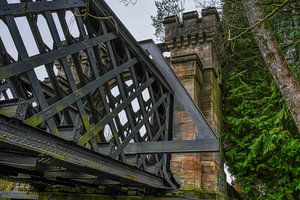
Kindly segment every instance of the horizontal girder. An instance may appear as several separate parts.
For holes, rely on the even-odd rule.
[[[127,154],[146,154],[167,153],[191,153],[212,152],[219,152],[219,144],[218,140],[212,139],[198,139],[196,140],[181,140],[163,141],[143,142],[133,143],[129,143],[124,149],[124,153]]]

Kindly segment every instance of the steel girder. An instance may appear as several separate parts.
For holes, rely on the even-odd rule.
[[[3,168],[0,174],[21,180],[17,172],[29,175],[29,181],[50,183],[89,185],[115,184],[164,189],[168,190],[179,187],[170,170],[170,152],[187,152],[218,151],[218,142],[210,128],[201,117],[200,124],[210,136],[201,141],[187,141],[180,144],[183,148],[192,143],[192,148],[172,150],[176,143],[171,143],[172,135],[173,108],[174,94],[179,95],[170,82],[173,77],[166,79],[167,74],[161,69],[161,63],[154,63],[117,18],[104,1],[92,0],[87,4],[82,0],[56,0],[52,1],[40,0],[35,1],[27,0],[11,4],[4,0],[0,0],[0,24],[8,33],[7,38],[13,40],[13,45],[9,47],[4,38],[0,37],[0,150],[4,157],[0,161],[0,166],[11,166],[11,168]],[[27,34],[34,38],[32,42],[38,52],[33,56],[21,31],[22,27],[19,20],[29,28]],[[85,173],[96,178],[87,181],[71,175],[61,177],[65,172]],[[72,31],[68,21],[71,15],[76,32]],[[43,69],[44,80],[40,80],[40,74],[36,69]],[[167,147],[155,151],[152,145],[158,145]],[[8,156],[16,155],[17,160],[14,164]],[[50,41],[46,41],[44,29],[47,29]],[[179,93],[186,95],[185,90],[181,88]],[[30,160],[34,160],[33,164],[27,165]],[[209,145],[198,147],[204,143]],[[199,112],[196,108],[192,113]]]
[[[83,147],[67,142],[63,139],[57,137],[53,135],[31,127],[17,121],[0,116],[0,143],[5,143],[32,152],[31,157],[41,157],[35,153],[39,153],[52,159],[52,163],[56,163],[60,166],[73,166],[80,171],[97,176],[110,176],[110,179],[121,183],[123,182],[129,185],[149,187],[170,189],[162,177],[156,176],[145,171],[116,160],[111,158],[111,157],[100,154]],[[35,177],[45,178],[46,170],[40,174],[36,173]]]
[[[35,159],[36,163],[30,166],[30,170],[36,171],[37,175],[31,174],[35,178],[47,179],[44,175],[47,171],[47,163],[40,163],[45,157],[54,159],[54,166],[61,167],[65,170],[85,171],[96,176],[115,181],[119,184],[168,189],[179,187],[172,177],[169,167],[170,158],[168,154],[159,153],[146,155],[137,154],[131,155],[125,153],[124,148],[131,143],[171,140],[172,106],[172,92],[169,86],[148,57],[138,45],[105,3],[101,1],[91,1],[89,6],[83,0],[29,1],[23,1],[11,4],[4,0],[0,0],[0,13],[1,25],[9,33],[0,39],[1,60],[0,64],[1,96],[0,106],[1,122],[1,143],[0,147],[3,155],[0,165],[12,165],[17,169],[28,170],[29,166],[24,167],[28,160]],[[33,37],[32,46],[36,46],[38,51],[37,55],[32,55],[21,30],[25,24],[29,27],[27,34]],[[101,148],[104,144],[111,147],[107,158]],[[4,116],[17,119],[22,122],[15,126]],[[68,19],[70,15],[77,33],[72,32]],[[14,45],[8,48],[5,37],[12,39]],[[13,165],[8,157],[13,155],[19,159]],[[51,42],[47,41],[43,29],[48,29]],[[41,79],[37,69],[43,69],[44,80]],[[10,48],[14,48],[18,55],[12,55]],[[60,177],[58,176],[49,181],[57,181]],[[26,156],[20,155],[24,149]],[[76,181],[69,177],[69,182]],[[17,23],[21,19],[23,24]],[[4,175],[9,172],[5,170]]]

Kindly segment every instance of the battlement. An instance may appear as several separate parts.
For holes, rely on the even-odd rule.
[[[182,46],[182,45],[186,46],[190,44],[194,45],[200,43],[207,41],[211,41],[213,38],[217,30],[217,24],[220,19],[216,8],[206,8],[201,11],[202,18],[200,18],[197,11],[187,12],[182,14],[183,22],[180,26],[177,22],[175,16],[171,16],[166,18],[163,22],[165,27],[165,42],[168,48],[173,48],[177,46]]]

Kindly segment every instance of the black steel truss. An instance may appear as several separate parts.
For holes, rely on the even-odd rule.
[[[12,168],[0,170],[0,174],[19,179],[18,172],[29,174],[29,181],[41,181],[49,183],[95,185],[116,184],[165,189],[173,189],[179,186],[174,179],[170,170],[170,152],[187,152],[218,151],[218,142],[214,136],[200,141],[171,142],[172,132],[174,87],[170,87],[169,81],[163,71],[157,67],[104,2],[99,0],[90,0],[88,5],[82,0],[35,0],[23,0],[19,3],[10,4],[7,0],[0,0],[0,24],[8,33],[7,37],[13,39],[13,46],[7,46],[5,37],[0,37],[0,147],[1,153],[0,166],[8,166]],[[22,25],[16,21],[17,17],[30,27],[28,34],[34,38],[33,44],[39,52],[33,56],[21,32]],[[205,126],[203,130],[212,136],[212,130],[201,117],[200,126]],[[70,15],[77,33],[72,32],[67,19]],[[79,172],[94,177],[89,180],[77,177]],[[51,42],[45,42],[44,27],[48,30]],[[17,158],[15,162],[8,158],[13,155]],[[43,80],[41,80],[41,73],[36,70],[43,69]],[[16,55],[12,55],[10,47],[16,51]],[[189,144],[191,148],[181,149]],[[158,145],[157,152],[152,146]],[[42,27],[40,20],[44,22]],[[172,150],[176,145],[180,146]]]
[[[199,139],[211,139],[211,142],[206,142],[204,143],[209,144],[213,147],[218,147],[218,138],[216,134],[212,128],[207,121],[202,113],[178,79],[174,71],[171,69],[158,48],[152,40],[146,40],[139,43],[151,56],[155,64],[160,67],[160,71],[170,85],[173,91],[174,91],[174,95],[177,99],[180,104],[184,107],[185,111],[189,113],[190,116],[194,122],[199,132]],[[208,151],[213,151],[214,148],[212,148]]]

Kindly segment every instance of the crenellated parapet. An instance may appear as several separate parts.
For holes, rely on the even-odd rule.
[[[216,33],[217,29],[217,24],[219,20],[219,16],[215,8],[208,8],[201,11],[202,18],[200,18],[197,11],[188,12],[183,14],[183,24],[179,26],[178,25],[177,21],[175,16],[171,16],[166,18],[163,22],[165,27],[165,43],[170,50],[178,47],[182,47],[192,45],[202,44],[204,42],[208,41],[212,41]]]
[[[200,59],[202,67],[203,69],[212,70],[217,78],[218,76],[218,81],[221,82],[220,75],[221,75],[220,70],[219,63],[216,57],[215,45],[214,41],[219,30],[218,25],[220,19],[217,10],[214,8],[206,8],[201,11],[201,19],[197,11],[188,12],[183,14],[183,23],[179,26],[175,16],[166,17],[164,21],[165,31],[165,37],[164,46],[166,51],[170,51],[170,58],[173,62],[177,62],[177,56],[181,61],[183,56],[187,59]]]

